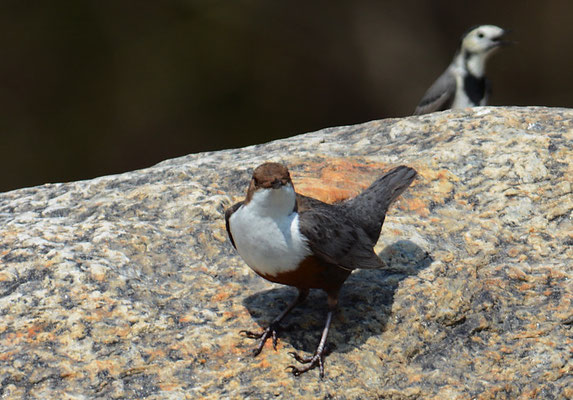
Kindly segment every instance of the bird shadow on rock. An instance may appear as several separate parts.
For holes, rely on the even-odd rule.
[[[379,335],[385,330],[386,323],[390,315],[396,289],[401,281],[409,276],[416,275],[431,264],[433,260],[430,254],[411,241],[402,240],[387,246],[378,256],[386,263],[389,269],[367,270],[355,270],[344,284],[339,296],[339,306],[332,323],[327,342],[328,352],[336,351],[344,353],[362,345],[369,337]],[[283,321],[278,334],[279,340],[292,345],[295,350],[313,354],[320,339],[327,312],[327,296],[322,290],[312,290],[305,302],[295,308]],[[258,331],[262,331],[297,296],[297,289],[286,286],[257,293],[245,298],[243,303],[259,327]],[[254,349],[257,342],[251,341]],[[245,327],[248,331],[252,327]]]

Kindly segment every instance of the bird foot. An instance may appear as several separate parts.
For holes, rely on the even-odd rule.
[[[263,331],[259,333],[254,332],[245,330],[241,330],[240,333],[245,335],[245,337],[255,339],[259,339],[259,343],[257,347],[253,351],[253,356],[255,357],[261,352],[264,345],[269,338],[272,338],[273,347],[276,351],[278,339],[277,337],[278,325],[273,323]]]
[[[318,366],[320,373],[320,377],[323,378],[324,376],[324,360],[323,351],[318,351],[312,356],[303,357],[294,352],[289,352],[295,359],[295,360],[305,365],[301,367],[297,367],[292,365],[287,367],[287,371],[289,368],[294,376],[299,376],[304,373]]]

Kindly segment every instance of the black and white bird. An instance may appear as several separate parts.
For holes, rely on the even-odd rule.
[[[300,367],[290,366],[294,375],[299,375],[317,366],[321,369],[319,375],[324,376],[323,360],[326,340],[334,311],[338,302],[338,293],[344,282],[354,269],[378,269],[387,267],[373,249],[379,237],[386,213],[390,205],[414,180],[416,173],[414,169],[404,166],[397,167],[381,177],[362,193],[354,198],[332,205],[295,193],[288,169],[279,163],[265,163],[255,169],[245,199],[228,209],[225,214],[227,232],[231,242],[245,262],[258,274],[269,281],[296,287],[299,293],[298,297],[260,333],[243,331],[248,337],[261,339],[254,353],[259,354],[267,340],[271,338],[276,349],[278,325],[290,311],[307,297],[310,289],[322,289],[328,294],[328,314],[320,342],[314,354],[308,358],[293,354],[296,360],[307,365]]]
[[[427,91],[415,110],[414,115],[426,114],[437,111],[486,105],[491,88],[489,81],[485,76],[485,67],[488,59],[499,47],[511,43],[503,38],[508,32],[500,27],[492,25],[480,25],[469,30],[462,38],[460,46],[452,62],[445,71],[433,84]]]

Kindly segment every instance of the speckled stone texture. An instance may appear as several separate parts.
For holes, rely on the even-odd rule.
[[[561,399],[573,397],[572,359],[573,161],[573,110],[542,108],[477,108],[328,129],[262,145],[183,157],[143,170],[85,181],[41,186],[0,194],[0,398],[5,399],[135,399],[226,399],[324,399]],[[325,379],[319,380],[317,369],[297,378],[284,370],[294,361],[288,351],[312,352],[318,342],[326,313],[326,295],[317,291],[286,319],[276,352],[268,342],[260,357],[250,357],[255,342],[238,334],[241,329],[257,330],[269,322],[295,296],[295,289],[269,283],[254,274],[240,259],[225,236],[223,209],[243,198],[252,169],[268,159],[289,165],[297,190],[332,202],[356,194],[387,169],[404,163],[417,169],[420,176],[389,211],[377,249],[383,260],[402,272],[356,271],[345,284],[330,335]]]

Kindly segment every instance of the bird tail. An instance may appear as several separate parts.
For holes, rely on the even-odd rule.
[[[405,166],[400,166],[393,169],[375,181],[374,183],[358,196],[345,202],[348,212],[353,220],[363,228],[374,243],[378,240],[386,212],[393,201],[397,199],[409,186],[418,173],[412,168]]]

